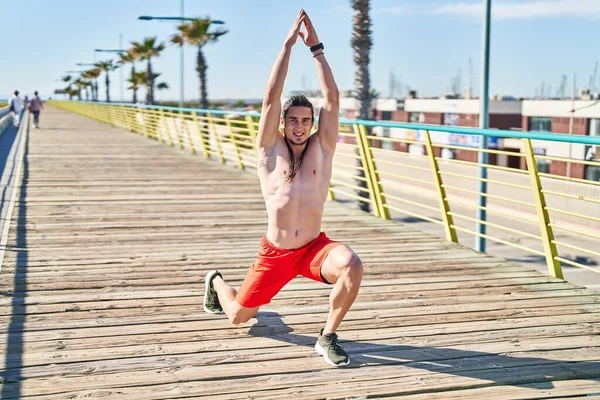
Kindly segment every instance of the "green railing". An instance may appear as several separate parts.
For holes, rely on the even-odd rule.
[[[340,137],[335,156],[329,196],[333,200],[353,201],[369,204],[375,216],[388,219],[402,215],[439,225],[448,241],[459,242],[459,232],[505,245],[545,260],[550,275],[563,278],[562,266],[566,265],[600,272],[597,266],[600,259],[600,181],[562,176],[539,171],[550,162],[581,168],[600,168],[599,161],[538,155],[535,150],[541,142],[570,143],[580,153],[591,146],[600,146],[600,137],[481,129],[376,121],[340,120]],[[92,102],[54,102],[48,103],[128,130],[172,146],[242,169],[257,169],[256,136],[260,114],[224,111]],[[487,136],[517,140],[520,145],[520,152],[464,146],[438,142],[439,133],[464,135],[468,137]],[[482,151],[496,159],[509,158],[520,168],[492,164],[480,165],[477,161],[477,153]],[[369,132],[370,128],[405,130],[402,138],[383,137]],[[476,210],[485,210],[486,220],[475,218]],[[483,179],[487,184],[487,192],[481,193],[478,186]],[[487,178],[480,178],[479,168],[488,168]],[[462,152],[462,160],[447,155]],[[483,195],[487,199],[485,207],[478,201]],[[420,154],[413,154],[413,148],[420,149]]]

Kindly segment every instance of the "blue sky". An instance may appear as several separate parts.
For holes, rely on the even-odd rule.
[[[46,96],[65,84],[55,81],[68,70],[77,70],[76,62],[92,62],[95,48],[118,48],[121,33],[126,47],[131,41],[154,35],[165,41],[175,32],[175,22],[137,21],[139,15],[178,16],[180,0],[109,0],[97,1],[65,0],[29,0],[25,3],[2,1],[2,55],[0,65],[0,99],[18,88],[25,94],[37,89]],[[340,89],[353,89],[354,65],[349,41],[352,27],[352,10],[347,0],[305,0],[301,1],[261,0],[185,0],[185,16],[208,16],[225,21],[229,32],[217,43],[206,47],[209,98],[262,98],[271,67],[300,6],[307,10],[326,49],[326,53]],[[424,96],[437,95],[448,90],[453,76],[462,69],[463,85],[469,84],[469,57],[473,64],[473,78],[477,94],[480,69],[482,0],[372,0],[373,41],[371,76],[372,84],[383,96],[388,94],[390,70],[394,71],[398,79]],[[586,86],[596,61],[600,61],[597,42],[600,32],[600,0],[493,0],[491,76],[491,94],[533,96],[544,80],[556,92],[563,73],[569,76],[569,88],[573,74],[578,74],[578,86]],[[313,61],[307,48],[299,41],[294,49],[285,90],[319,88]],[[154,68],[172,88],[157,95],[159,100],[179,99],[179,48],[169,47],[154,63]],[[187,99],[199,97],[198,81],[195,69],[195,50],[188,47],[185,52],[185,94]],[[112,74],[112,98],[119,101],[119,70]],[[97,60],[105,59],[111,55],[98,53]],[[100,92],[103,100],[104,89],[101,83]]]

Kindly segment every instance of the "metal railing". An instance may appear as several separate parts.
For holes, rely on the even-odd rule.
[[[484,238],[545,259],[550,275],[563,278],[562,266],[567,265],[599,272],[600,250],[600,181],[567,177],[538,171],[538,166],[551,162],[576,164],[583,168],[600,168],[600,162],[537,155],[534,147],[544,142],[572,143],[579,147],[600,146],[600,137],[513,131],[489,130],[432,125],[341,119],[340,124],[340,137],[333,163],[334,167],[329,194],[330,199],[368,203],[377,217],[389,219],[398,214],[442,226],[446,240],[459,243],[459,233]],[[48,103],[137,133],[158,141],[242,169],[257,169],[256,138],[260,114],[253,112],[237,113],[225,111],[93,102],[53,102]],[[474,136],[486,136],[517,139],[521,145],[520,152],[463,146],[436,142],[437,132]],[[516,157],[521,168],[489,164],[483,166],[475,161],[480,151],[499,157]],[[412,138],[390,138],[369,133],[370,128],[388,128],[409,130],[414,134]],[[474,155],[463,160],[441,156],[443,152],[461,152]],[[488,183],[487,193],[479,192],[479,184],[483,179]],[[486,220],[475,218],[475,211],[484,208]],[[489,169],[487,178],[481,178],[478,172],[482,166]],[[483,208],[477,200],[482,195],[488,199]],[[405,151],[412,146],[422,151],[418,154]],[[490,232],[482,233],[474,224],[488,228]]]
[[[10,107],[6,106],[4,107],[0,107],[0,135],[12,122],[12,116],[10,112],[9,113],[9,108]]]

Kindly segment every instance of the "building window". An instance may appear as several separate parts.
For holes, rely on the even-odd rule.
[[[594,119],[590,119],[590,131],[589,135],[592,136],[600,136],[600,118],[596,118]]]
[[[537,159],[537,164],[538,172],[540,173],[544,173],[549,174],[550,172],[550,167],[551,161],[549,160],[541,159]]]
[[[530,117],[529,124],[529,129],[530,131],[534,131],[551,132],[552,122],[552,118],[546,117]]]
[[[600,166],[586,165],[585,168],[585,179],[596,181],[600,181]],[[586,146],[586,155],[585,157],[586,161],[596,161],[600,162],[600,151],[598,151],[600,146]],[[590,119],[590,130],[589,135],[592,136],[600,137],[600,119]]]
[[[459,115],[455,113],[446,113],[444,114],[443,115],[443,125],[456,126],[460,125],[459,124]]]
[[[454,149],[442,148],[441,153],[441,157],[444,159],[456,159],[457,152]]]
[[[382,115],[381,120],[384,120],[388,121],[392,120],[392,112],[390,111],[382,111]]]
[[[543,173],[550,173],[550,170],[551,160],[544,159],[540,159],[536,157],[535,158],[538,170],[538,172]],[[534,155],[537,155],[546,156],[546,150],[545,148],[541,148],[533,147]]]
[[[413,112],[409,113],[409,122],[412,123],[424,123],[425,121],[425,114],[421,112],[422,113],[416,112]]]
[[[382,140],[381,143],[381,148],[388,150],[393,150],[393,142],[389,140]],[[390,128],[383,128],[382,131],[382,136],[385,138],[390,138]]]

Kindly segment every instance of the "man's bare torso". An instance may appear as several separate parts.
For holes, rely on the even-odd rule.
[[[268,216],[267,239],[277,247],[288,249],[292,249],[301,247],[317,237],[321,230],[321,221],[329,187],[332,169],[332,158],[323,151],[317,134],[312,134],[308,140],[307,147],[301,167],[291,182],[287,182],[290,171],[290,158],[288,148],[282,135],[278,134],[275,144],[269,154],[264,151],[259,151],[259,176]]]

